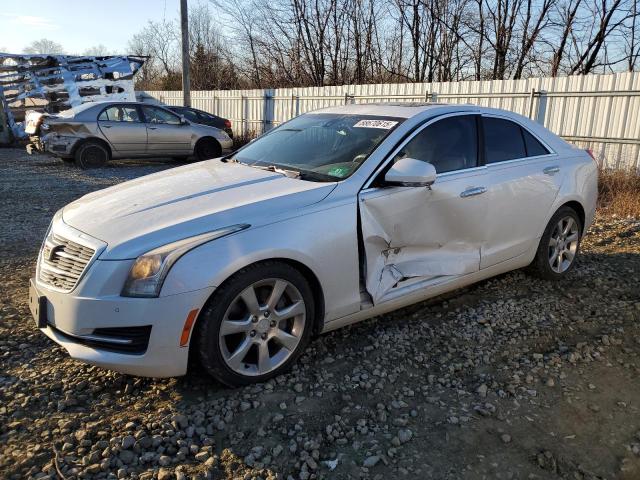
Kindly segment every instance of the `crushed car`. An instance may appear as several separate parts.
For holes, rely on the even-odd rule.
[[[144,63],[147,58],[142,56],[83,56],[40,54],[18,54],[0,53],[0,127],[0,131],[11,132],[10,136],[0,134],[0,143],[7,144],[15,140],[22,140],[33,134],[27,131],[27,116],[32,116],[31,121],[37,123],[42,113],[56,114],[82,104],[100,101],[136,101],[136,96],[134,88],[133,76]],[[30,125],[33,132],[34,125]]]

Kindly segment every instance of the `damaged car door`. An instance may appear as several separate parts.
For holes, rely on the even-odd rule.
[[[365,280],[367,290],[375,304],[409,292],[412,287],[421,288],[455,277],[479,271],[481,247],[486,237],[487,202],[485,169],[480,166],[478,131],[479,115],[453,114],[435,120],[420,128],[393,152],[390,160],[359,194],[359,208],[366,269]],[[437,177],[431,186],[406,186],[389,181],[387,174],[401,159],[411,159],[431,163],[435,168]]]
[[[140,117],[140,113],[136,105],[111,105],[100,112],[98,116],[98,125],[102,133],[115,150],[123,154],[139,155],[145,153],[147,146],[147,129]]]

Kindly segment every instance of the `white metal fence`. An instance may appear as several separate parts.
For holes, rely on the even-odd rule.
[[[534,119],[562,137],[584,148],[590,148],[605,165],[614,168],[634,168],[640,171],[640,71],[615,74],[509,80],[393,84],[347,85],[341,86],[192,92],[192,106],[229,119],[236,134],[261,133],[299,114],[324,107],[348,103],[437,101],[448,103],[469,103],[510,110]],[[182,91],[147,91],[150,95],[167,104],[182,105]]]

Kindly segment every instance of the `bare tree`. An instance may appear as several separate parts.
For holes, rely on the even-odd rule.
[[[82,55],[87,56],[106,56],[112,54],[107,47],[101,44],[95,46],[93,46],[86,49],[82,52]]]
[[[30,54],[64,54],[65,51],[61,44],[51,40],[44,38],[31,42],[28,46],[23,49],[23,53]]]
[[[549,12],[555,4],[556,0],[542,0],[538,10],[534,12],[534,4],[533,0],[526,0],[526,10],[522,27],[521,41],[520,48],[517,57],[513,78],[518,79],[522,77],[523,70],[528,58],[534,47],[535,43],[545,28],[549,23]]]
[[[585,19],[585,23],[590,25],[590,33],[592,34],[585,38],[584,34],[579,35],[575,30],[571,32],[572,41],[575,53],[575,57],[569,71],[572,75],[576,73],[583,74],[592,73],[597,66],[605,66],[611,63],[606,61],[603,62],[600,56],[604,48],[606,39],[621,26],[628,17],[628,14],[622,13],[623,0],[612,0],[610,4],[608,0],[594,0],[589,9],[590,15]]]
[[[263,86],[261,80],[258,49],[257,46],[258,40],[257,27],[258,17],[255,12],[262,10],[253,1],[237,0],[211,0],[216,7],[232,21],[229,24],[241,46],[248,52],[244,54],[250,58],[250,68],[247,73],[251,82],[255,87],[259,88]],[[241,55],[241,52],[235,52]]]
[[[232,88],[238,84],[237,72],[231,60],[232,55],[228,48],[219,30],[213,14],[210,10],[208,4],[196,4],[190,8],[189,14],[190,58],[191,70],[190,74],[192,90],[221,89]]]
[[[628,35],[625,35],[625,50],[627,54],[627,67],[628,71],[634,71],[640,57],[640,10],[639,6],[640,0],[631,0],[630,13],[630,18],[628,30]]]
[[[175,22],[163,20],[159,22],[149,21],[145,27],[138,33],[133,36],[129,43],[129,48],[133,50],[139,55],[147,55],[151,57],[154,68],[159,68],[164,76],[172,81],[168,82],[173,84],[177,73],[179,81],[180,76],[177,72],[180,66],[179,45],[178,39],[179,31]]]
[[[559,6],[558,11],[559,18],[558,23],[563,28],[559,39],[558,46],[554,51],[551,63],[551,76],[557,76],[569,41],[576,21],[578,10],[581,5],[583,0],[567,0],[566,2]]]
[[[420,82],[520,78],[532,75],[551,75],[600,72],[637,68],[640,54],[638,0],[270,0],[211,0],[192,6],[190,17],[191,59],[193,66],[193,89],[289,87],[408,81]],[[148,22],[130,41],[130,53],[151,56],[139,74],[140,83],[164,89],[180,83],[179,58],[176,54],[178,30],[175,21]]]

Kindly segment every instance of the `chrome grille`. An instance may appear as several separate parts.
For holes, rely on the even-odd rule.
[[[75,286],[96,252],[93,248],[72,241],[54,233],[50,233],[46,239],[43,246],[40,258],[39,267],[39,280],[44,283],[51,286],[64,291],[71,291]]]

